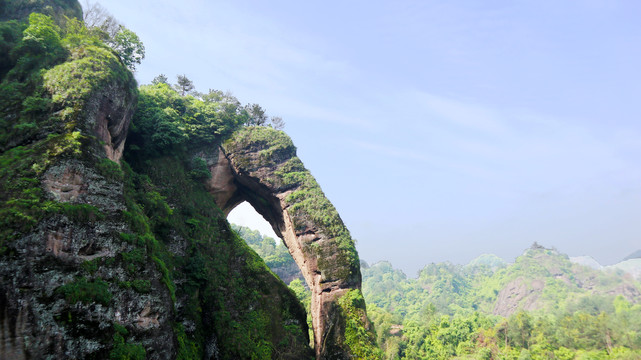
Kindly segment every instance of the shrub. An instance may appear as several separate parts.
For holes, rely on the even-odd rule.
[[[56,289],[56,293],[62,294],[69,304],[75,304],[79,301],[86,304],[89,304],[93,302],[97,302],[106,305],[111,301],[112,295],[108,289],[108,283],[100,279],[92,281],[87,280],[85,277],[81,277]]]

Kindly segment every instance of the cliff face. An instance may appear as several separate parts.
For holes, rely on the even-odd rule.
[[[261,259],[233,232],[203,183],[208,178],[193,164],[195,149],[213,149],[216,157],[224,128],[223,124],[205,134],[191,128],[177,137],[195,139],[153,153],[141,151],[162,142],[153,135],[170,133],[161,127],[172,123],[161,113],[149,115],[155,100],[145,92],[139,95],[134,78],[115,54],[100,43],[80,36],[73,38],[49,17],[29,17],[30,24],[1,24],[5,30],[2,46],[9,47],[11,56],[1,59],[0,86],[0,269],[0,358],[23,359],[57,358],[206,359],[302,359],[314,357],[307,336],[306,313],[293,293],[267,269]],[[192,100],[160,86],[181,110],[189,107]],[[27,2],[10,1],[3,6],[17,6],[24,9]],[[73,12],[78,2],[56,1],[53,6],[70,4]],[[133,119],[133,139],[126,133]],[[184,121],[177,110],[171,120]],[[228,120],[231,129],[239,120]],[[133,114],[137,102],[140,110]]]

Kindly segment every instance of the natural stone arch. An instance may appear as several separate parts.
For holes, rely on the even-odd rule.
[[[269,222],[277,235],[281,237],[298,266],[312,292],[311,312],[316,358],[323,359],[371,358],[377,352],[372,328],[368,320],[360,289],[361,285],[360,263],[351,237],[334,207],[324,195],[316,181],[296,156],[296,150],[290,138],[283,132],[264,127],[250,127],[239,131],[219,149],[218,160],[209,167],[212,175],[206,186],[226,215],[237,205],[246,201]]]

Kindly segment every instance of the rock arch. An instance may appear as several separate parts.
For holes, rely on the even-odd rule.
[[[360,264],[352,239],[333,205],[329,202],[312,176],[296,156],[296,149],[291,140],[285,133],[265,127],[249,127],[237,132],[220,147],[217,160],[209,166],[212,176],[207,183],[208,190],[215,197],[216,202],[226,215],[236,206],[244,201],[248,202],[270,223],[274,230],[283,240],[301,271],[312,292],[311,310],[316,359],[370,358],[366,354],[375,353],[376,347],[373,332],[366,315],[365,306],[360,290],[361,286]]]

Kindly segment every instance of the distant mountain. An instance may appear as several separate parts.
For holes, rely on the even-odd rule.
[[[632,258],[610,266],[606,266],[605,269],[608,270],[612,269],[616,271],[617,270],[622,271],[631,275],[636,279],[641,281],[641,258]]]
[[[363,279],[363,293],[368,306],[368,313],[376,327],[379,345],[385,350],[385,360],[426,359],[458,359],[462,360],[483,359],[641,359],[641,283],[626,273],[641,269],[641,259],[631,259],[611,267],[603,268],[590,256],[571,258],[554,250],[535,244],[509,265],[495,255],[484,254],[463,266],[447,262],[427,265],[419,273],[417,278],[410,278],[387,262],[381,262],[361,268]]]
[[[469,262],[466,266],[474,267],[486,265],[495,270],[502,267],[506,266],[506,262],[501,258],[493,254],[483,254]]]
[[[493,314],[507,316],[519,310],[537,310],[548,311],[553,309],[564,308],[568,310],[576,310],[584,307],[589,303],[594,303],[587,310],[598,312],[617,295],[622,295],[629,301],[635,303],[641,299],[641,284],[635,281],[612,272],[604,272],[573,263],[568,256],[553,249],[549,249],[538,246],[529,249],[503,272],[498,272],[493,275],[489,283],[494,285],[489,288],[493,291],[499,291],[493,303]],[[591,264],[597,263],[588,260],[582,259]],[[484,288],[486,294],[489,289]]]
[[[624,261],[628,260],[633,259],[641,258],[641,249],[640,249],[625,257],[623,260]]]
[[[573,263],[581,265],[587,266],[594,269],[599,270],[603,268],[603,266],[591,256],[577,256],[575,257],[570,257],[569,260]]]
[[[409,278],[386,262],[377,263],[363,270],[363,291],[368,302],[393,313],[404,314],[412,313],[414,309],[422,309],[433,305],[438,312],[452,314],[462,311],[480,311],[487,314],[508,316],[520,310],[545,312],[555,310],[573,311],[581,308],[594,313],[611,304],[616,295],[621,295],[633,304],[641,300],[641,284],[630,277],[622,276],[620,272],[596,270],[601,266],[591,257],[570,258],[553,249],[547,249],[538,244],[528,249],[511,264],[507,264],[495,255],[483,255],[464,266],[448,263],[430,264],[421,270],[417,279]],[[627,266],[633,270],[641,263],[641,259],[635,259]],[[624,271],[632,271],[627,268],[618,267]]]

